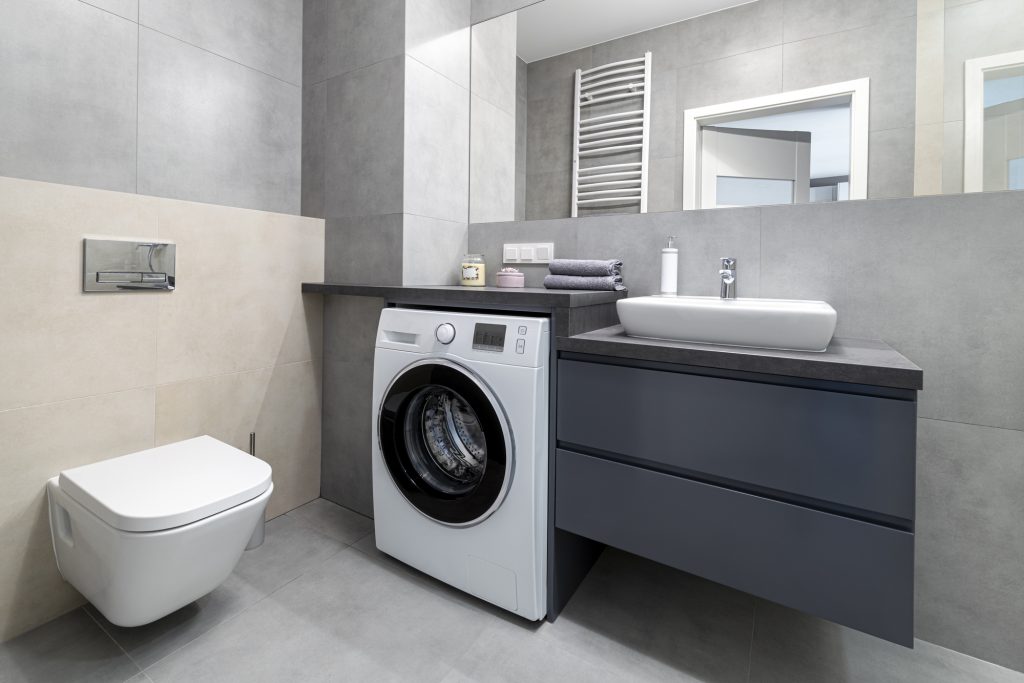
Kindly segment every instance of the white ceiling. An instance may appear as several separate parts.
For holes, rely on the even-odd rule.
[[[544,0],[518,11],[518,55],[528,63],[610,40],[735,6],[746,4],[756,0]]]

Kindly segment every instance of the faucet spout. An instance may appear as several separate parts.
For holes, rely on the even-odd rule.
[[[719,273],[721,281],[720,296],[721,299],[736,299],[736,259],[730,257],[720,258],[721,266]]]

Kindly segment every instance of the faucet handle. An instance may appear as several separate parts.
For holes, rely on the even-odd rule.
[[[736,259],[732,257],[724,257],[720,259],[721,264],[721,268],[725,270],[734,270],[736,267]]]

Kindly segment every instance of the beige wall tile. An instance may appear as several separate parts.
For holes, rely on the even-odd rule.
[[[128,389],[152,384],[155,378],[156,346],[139,340],[155,339],[159,304],[167,298],[167,292],[83,294],[81,290],[82,235],[155,238],[157,229],[154,200],[127,194],[0,177],[0,320],[4,321],[0,344],[0,410],[9,409]]]
[[[318,322],[306,320],[307,305],[300,292],[300,282],[323,280],[324,227],[323,220],[185,202],[161,201],[159,205],[159,235],[177,243],[178,288],[161,306],[159,325],[161,342],[158,354],[157,382],[161,384],[214,375],[262,368],[281,363],[312,360],[317,343],[310,335],[318,331]]]
[[[152,447],[154,434],[153,418],[155,397],[153,389],[139,389],[33,407],[0,412],[0,462],[3,468],[0,478],[0,599],[0,642],[46,621],[80,604],[83,600],[59,575],[53,555],[46,504],[45,481],[65,469]]]

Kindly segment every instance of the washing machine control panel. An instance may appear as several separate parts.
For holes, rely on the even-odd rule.
[[[456,336],[456,329],[451,323],[442,323],[435,329],[435,338],[442,344],[447,345],[452,343]]]

